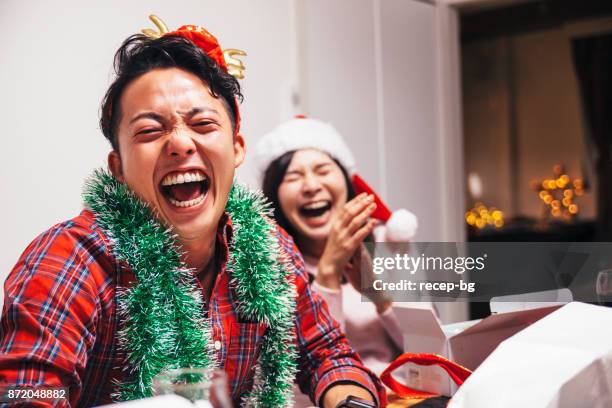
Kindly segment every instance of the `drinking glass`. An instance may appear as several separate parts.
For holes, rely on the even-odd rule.
[[[197,407],[231,408],[232,406],[227,384],[227,378],[224,371],[204,368],[181,368],[163,371],[154,377],[153,382],[153,391],[154,395],[158,395],[173,394],[181,396],[189,400]]]
[[[612,301],[612,269],[607,269],[598,272],[595,286],[598,303],[602,305],[610,305]]]

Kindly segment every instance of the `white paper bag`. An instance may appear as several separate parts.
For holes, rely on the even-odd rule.
[[[503,342],[478,368],[456,393],[449,404],[448,408],[487,408],[544,407],[549,408],[602,407],[612,407],[612,309],[577,302],[573,302],[559,309]]]

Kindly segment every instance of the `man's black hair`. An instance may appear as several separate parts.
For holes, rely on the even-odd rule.
[[[100,121],[101,130],[115,151],[119,151],[117,132],[118,125],[121,119],[120,99],[126,86],[142,75],[154,69],[173,68],[180,68],[195,75],[208,85],[213,95],[220,98],[226,106],[232,125],[233,132],[235,132],[237,112],[234,100],[243,101],[239,83],[236,79],[221,68],[198,47],[188,40],[179,36],[164,36],[154,40],[142,34],[136,34],[126,39],[117,51],[114,58],[115,79],[108,89],[101,104]]]

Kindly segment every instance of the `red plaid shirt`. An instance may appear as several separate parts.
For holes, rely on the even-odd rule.
[[[124,378],[121,369],[124,359],[117,347],[116,288],[130,286],[135,278],[128,265],[117,260],[112,254],[109,243],[90,212],[84,210],[78,217],[53,227],[36,238],[27,248],[5,282],[5,298],[0,329],[0,383],[27,386],[68,386],[70,406],[93,406],[111,402],[110,395],[114,390],[113,381]],[[295,319],[299,354],[299,369],[297,381],[301,389],[318,402],[325,391],[336,382],[355,383],[367,389],[377,398],[385,393],[376,377],[363,367],[357,354],[350,346],[322,300],[310,290],[300,254],[288,235],[280,229],[276,232],[281,246],[290,256],[296,267],[296,283],[297,295]],[[217,235],[217,252],[220,268],[208,306],[208,316],[211,322],[218,361],[228,377],[234,401],[240,401],[240,396],[251,389],[254,370],[266,325],[258,322],[241,321],[236,311],[235,293],[229,288],[230,274],[225,268],[232,231],[226,216],[221,220]]]

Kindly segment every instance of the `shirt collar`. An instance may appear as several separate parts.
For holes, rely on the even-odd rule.
[[[233,238],[233,225],[228,213],[224,212],[219,221],[216,236],[216,248],[215,252],[216,264],[219,266],[218,275],[226,273],[227,262],[229,257],[229,245]]]

